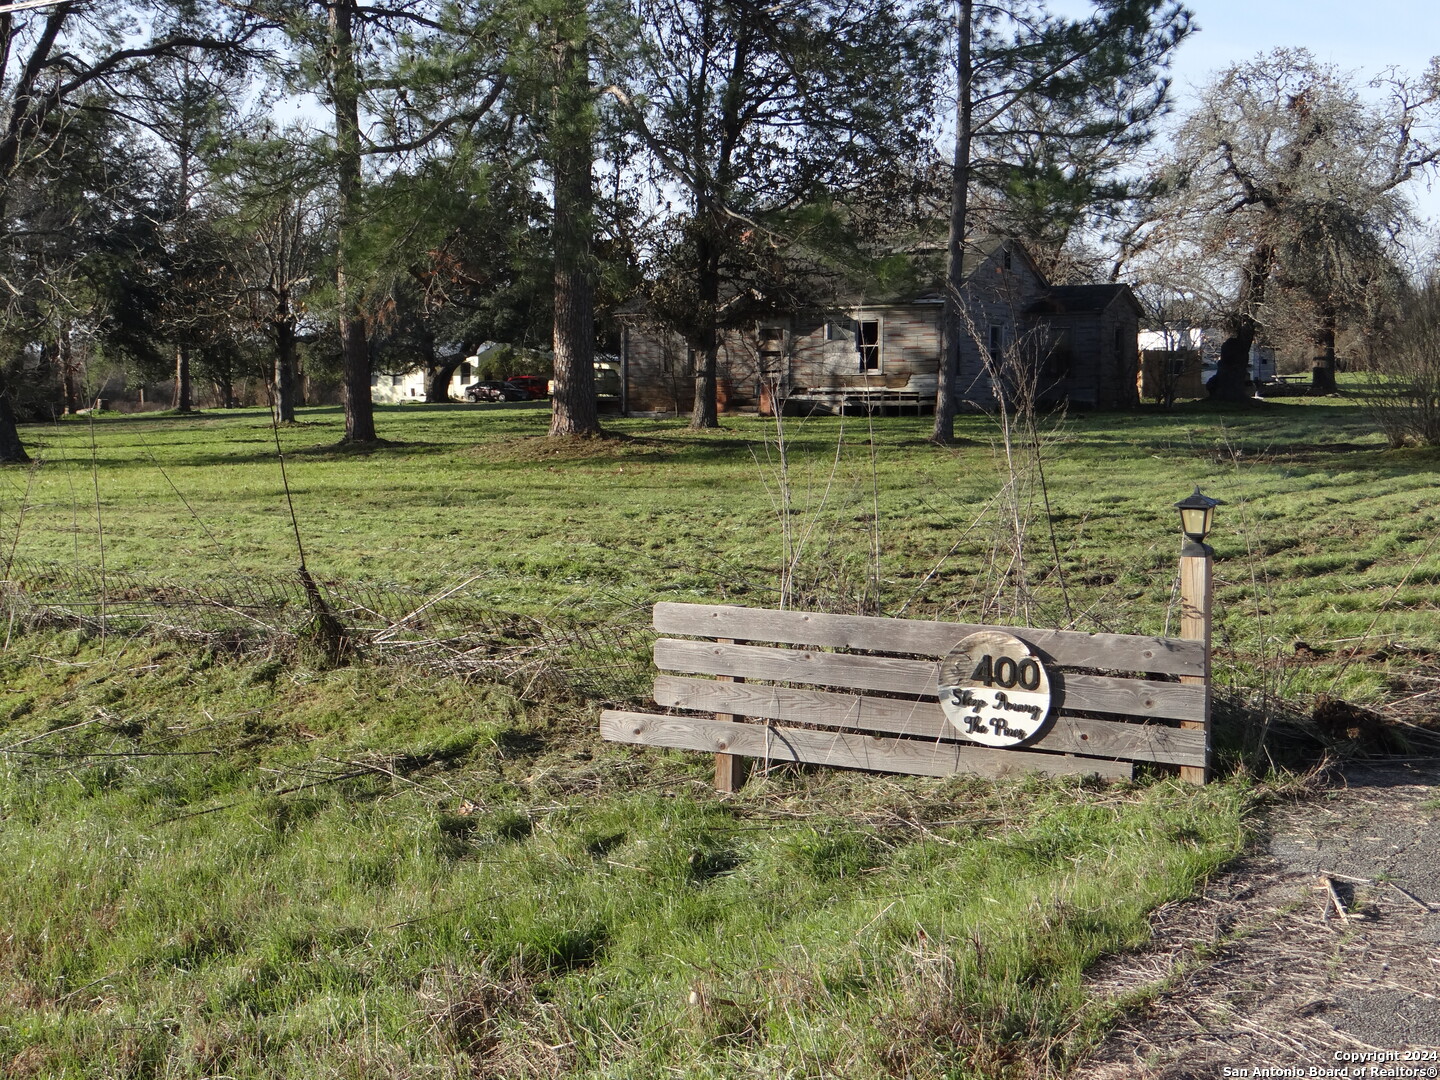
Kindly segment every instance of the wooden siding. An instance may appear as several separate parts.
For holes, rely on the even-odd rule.
[[[973,269],[964,289],[968,325],[959,340],[960,363],[956,391],[961,407],[988,408],[996,401],[985,361],[992,327],[999,327],[1007,350],[1042,372],[1038,382],[1039,399],[1105,408],[1128,407],[1138,402],[1138,313],[1127,298],[1119,294],[1103,310],[1028,316],[1050,287],[1018,244],[1005,268],[1005,247],[997,247]],[[720,408],[758,407],[769,403],[768,384],[786,395],[866,389],[916,394],[923,399],[935,394],[940,359],[942,304],[923,301],[914,303],[861,305],[828,314],[768,321],[722,332],[716,361]],[[694,397],[693,361],[679,337],[646,327],[640,319],[627,316],[628,406],[635,411],[689,411]],[[861,371],[855,341],[856,320],[873,318],[881,322],[879,370]],[[1047,358],[1062,338],[1068,342],[1069,371],[1063,378],[1045,372]],[[782,332],[762,342],[761,328],[768,325]]]
[[[1196,349],[1142,351],[1139,381],[1139,393],[1141,397],[1158,401],[1165,397],[1167,389],[1173,399],[1206,397],[1201,356]]]
[[[797,329],[789,359],[786,385],[790,392],[870,386],[933,392],[938,369],[940,305],[892,305],[861,307],[821,323]],[[861,372],[855,341],[855,322],[875,318],[881,323],[881,367],[877,370]]]
[[[693,407],[694,393],[693,363],[686,344],[678,335],[644,325],[637,320],[627,321],[623,346],[627,354],[621,363],[628,380],[626,401],[630,410],[640,412],[687,412]]]
[[[985,363],[992,326],[1000,326],[1005,346],[1036,354],[1040,350],[1032,335],[1027,335],[1028,327],[1023,313],[1041,298],[1048,285],[1027,258],[1015,251],[1009,270],[1004,267],[1004,248],[998,247],[969,275],[964,290],[964,307],[968,323],[959,337],[960,361],[956,392],[961,404],[973,407],[987,407],[995,403],[996,397]]]
[[[1041,340],[1057,341],[1066,338],[1071,362],[1068,376],[1047,383],[1042,377],[1040,388],[1041,399],[1102,408],[1121,408],[1133,406],[1138,401],[1138,317],[1132,306],[1118,295],[1098,314],[1092,311],[1043,315],[1035,317]],[[1044,366],[1043,353],[1037,362]]]

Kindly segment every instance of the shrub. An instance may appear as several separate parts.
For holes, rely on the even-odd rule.
[[[1373,418],[1392,446],[1397,448],[1407,444],[1440,445],[1440,277],[1431,276],[1409,299],[1392,344],[1362,385],[1361,394]]]

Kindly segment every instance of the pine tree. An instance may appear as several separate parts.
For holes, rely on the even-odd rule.
[[[1020,0],[1001,5],[976,5],[973,0],[956,0],[955,73],[955,140],[950,179],[950,212],[941,358],[933,439],[942,444],[952,439],[958,404],[959,351],[966,324],[964,312],[965,252],[971,229],[970,201],[979,157],[993,165],[1003,163],[1007,150],[1017,166],[1022,163],[1014,144],[1029,123],[1039,124],[1033,135],[1059,143],[1103,145],[1106,139],[1146,139],[1152,123],[1167,106],[1169,83],[1159,76],[1175,46],[1190,32],[1189,12],[1173,0],[1096,0],[1092,15],[1078,20],[1050,15],[1041,4]]]

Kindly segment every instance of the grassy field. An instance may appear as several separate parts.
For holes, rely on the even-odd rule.
[[[1171,781],[1108,788],[1075,783],[894,780],[836,772],[780,773],[722,801],[706,790],[707,761],[598,745],[589,715],[516,698],[510,690],[361,668],[326,671],[229,659],[134,640],[121,648],[71,635],[27,639],[4,660],[4,699],[0,905],[0,1068],[17,1077],[918,1077],[1026,1076],[1062,1067],[1103,1025],[1112,1007],[1086,1000],[1080,975],[1099,955],[1144,940],[1148,910],[1183,895],[1238,850],[1250,789],[1237,781],[1196,790]]]
[[[962,416],[957,447],[940,451],[925,441],[930,421],[914,418],[789,420],[783,484],[773,422],[735,417],[715,432],[690,432],[683,421],[609,420],[612,438],[595,445],[550,442],[542,406],[393,407],[379,411],[380,432],[396,445],[367,455],[335,452],[341,419],[335,410],[302,410],[303,422],[281,432],[300,532],[315,573],[437,591],[479,575],[473,590],[504,608],[538,613],[597,600],[643,607],[659,598],[729,599],[759,605],[777,600],[788,523],[796,602],[824,608],[949,616],[1123,631],[1158,631],[1170,620],[1178,537],[1172,504],[1197,485],[1227,503],[1217,514],[1218,630],[1222,668],[1243,682],[1259,663],[1286,693],[1328,692],[1360,700],[1383,700],[1390,670],[1382,647],[1439,648],[1440,551],[1436,551],[1435,451],[1388,450],[1359,407],[1341,399],[1295,399],[1222,411],[1199,404],[1177,410],[1074,416],[1048,435],[1042,449],[1043,493],[1031,467],[1013,499],[994,421]],[[20,560],[154,572],[191,580],[291,570],[297,553],[267,414],[243,410],[188,418],[108,417],[25,431],[42,464],[5,473],[0,506],[0,544]],[[1023,564],[1013,558],[1016,503],[1026,532]],[[1414,657],[1391,649],[1402,668]]]
[[[391,664],[331,668],[283,648],[237,653],[145,636],[14,626],[0,664],[0,1006],[0,1074],[19,1077],[1023,1077],[1061,1073],[1105,1026],[1117,1004],[1087,999],[1081,974],[1099,956],[1144,940],[1148,910],[1187,893],[1242,847],[1246,811],[1267,792],[1239,773],[1199,790],[1153,775],[1132,785],[903,779],[818,771],[780,771],[725,799],[708,792],[705,759],[600,744],[591,702]],[[598,603],[636,612],[660,597],[773,603],[783,577],[798,603],[892,614],[1029,614],[1038,623],[1158,631],[1167,622],[1178,542],[1171,504],[1197,484],[1227,501],[1217,522],[1223,678],[1234,695],[1333,693],[1378,704],[1437,641],[1432,454],[1390,450],[1344,399],[1239,409],[1074,417],[1046,437],[1039,462],[1008,468],[991,420],[963,418],[959,447],[930,447],[925,419],[791,421],[783,468],[773,426],[747,418],[698,435],[676,421],[612,420],[603,443],[549,443],[543,410],[521,406],[382,409],[380,433],[396,444],[366,455],[334,451],[340,416],[315,409],[281,433],[300,533],[316,574],[430,593],[461,583],[499,609],[544,615]],[[6,473],[0,532],[12,569],[54,563],[202,582],[293,570],[296,544],[266,416],[244,410],[195,418],[107,417],[26,430],[39,465]]]

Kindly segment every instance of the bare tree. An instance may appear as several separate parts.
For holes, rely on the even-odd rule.
[[[1230,332],[1212,388],[1214,395],[1232,400],[1245,396],[1249,352],[1279,305],[1307,305],[1312,313],[1315,387],[1324,392],[1335,388],[1336,330],[1367,306],[1367,288],[1384,280],[1411,219],[1404,185],[1432,169],[1440,153],[1435,123],[1440,92],[1440,68],[1435,65],[1418,81],[1390,75],[1373,83],[1368,97],[1336,68],[1317,62],[1306,50],[1278,50],[1220,73],[1176,137],[1175,157],[1165,176],[1168,192],[1141,244],[1152,263],[1204,266],[1223,302]]]
[[[251,139],[240,143],[228,157],[223,194],[227,210],[222,223],[230,236],[233,270],[240,292],[235,303],[250,323],[263,331],[274,349],[270,377],[272,409],[278,422],[294,422],[298,393],[298,349],[306,298],[314,286],[332,239],[328,192],[312,170],[297,131],[278,133],[263,128]]]
[[[1411,443],[1432,446],[1440,445],[1440,280],[1433,272],[1419,288],[1411,290],[1402,303],[1404,314],[1397,328],[1390,334],[1373,370],[1366,373],[1360,384],[1360,396],[1393,449]]]

